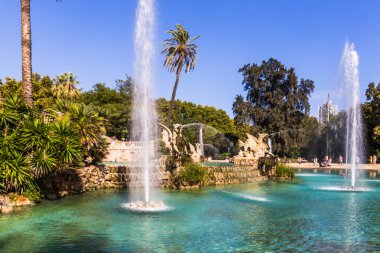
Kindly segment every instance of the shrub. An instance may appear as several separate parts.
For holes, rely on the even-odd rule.
[[[230,153],[222,153],[220,156],[221,159],[224,160],[230,157]]]
[[[277,166],[276,175],[279,177],[288,177],[292,179],[295,177],[295,173],[293,169],[288,166],[284,164],[280,164],[278,165]]]
[[[31,201],[36,203],[41,202],[42,198],[42,196],[39,190],[38,189],[34,190],[27,189],[27,190],[22,194],[26,197]]]
[[[201,183],[204,178],[207,172],[207,169],[203,167],[199,164],[193,163],[186,163],[184,167],[180,172],[179,174],[179,178],[182,182],[186,182],[190,185],[195,185]]]

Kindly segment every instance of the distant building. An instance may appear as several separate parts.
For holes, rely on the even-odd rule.
[[[324,103],[318,107],[319,122],[322,123],[327,123],[330,121],[330,117],[338,114],[338,106],[334,104],[333,104],[328,95],[328,100]]]

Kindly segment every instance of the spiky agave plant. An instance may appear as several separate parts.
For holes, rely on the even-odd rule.
[[[53,134],[56,142],[55,145],[56,150],[55,151],[57,161],[59,167],[66,168],[71,165],[77,164],[81,159],[81,146],[79,137],[75,127],[72,123],[66,120],[61,120],[56,122],[52,124]]]
[[[82,148],[84,158],[90,155],[90,150],[94,148],[96,149],[101,147],[104,142],[103,137],[106,132],[105,126],[106,120],[102,117],[100,117],[93,107],[82,104],[74,104],[69,108],[69,112],[68,112],[70,120],[75,128],[77,129],[78,133],[83,149]]]

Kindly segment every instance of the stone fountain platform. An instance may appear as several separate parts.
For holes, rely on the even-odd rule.
[[[172,208],[171,207],[166,205],[161,201],[152,201],[148,202],[138,201],[136,202],[131,202],[123,204],[122,203],[122,208],[126,209],[133,212],[160,212],[172,210]]]

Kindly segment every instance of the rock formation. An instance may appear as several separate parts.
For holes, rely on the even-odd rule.
[[[183,158],[188,158],[192,160],[190,161],[196,162],[200,162],[201,158],[201,150],[199,142],[194,145],[190,143],[183,137],[182,132],[182,124],[174,124],[173,132],[169,131],[171,130],[165,126],[161,125],[163,127],[162,134],[162,139],[165,144],[165,147],[169,149],[171,154],[176,160],[180,160]]]
[[[258,158],[268,156],[273,156],[269,151],[269,147],[266,141],[268,134],[259,134],[258,138],[250,134],[246,133],[247,138],[245,142],[239,140],[239,148],[240,150],[238,155],[233,158],[235,164],[244,165],[250,165],[257,162]]]

